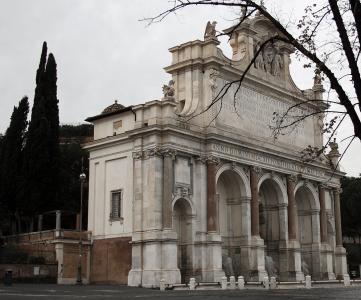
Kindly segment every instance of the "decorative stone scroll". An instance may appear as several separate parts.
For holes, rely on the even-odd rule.
[[[218,87],[217,83],[217,79],[220,75],[219,71],[216,69],[212,68],[211,70],[210,68],[209,78],[209,82],[212,93],[213,98],[214,97],[217,89]]]
[[[176,196],[180,197],[187,198],[189,197],[191,193],[190,188],[189,186],[183,186],[177,185],[175,189],[176,190],[175,192]]]

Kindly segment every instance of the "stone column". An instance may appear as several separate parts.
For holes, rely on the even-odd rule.
[[[207,232],[218,232],[218,215],[216,191],[216,167],[220,160],[214,157],[208,157],[207,160]]]
[[[163,222],[163,229],[172,229],[172,197],[174,181],[173,174],[174,176],[174,162],[176,151],[168,149],[163,152],[164,157],[163,168],[163,201],[162,206]]]
[[[298,230],[298,221],[297,208],[294,191],[296,178],[293,176],[287,176],[287,185],[288,207],[288,236],[289,240],[297,240]]]
[[[251,235],[254,236],[259,236],[259,209],[258,188],[258,178],[255,167],[251,166],[253,167],[250,167],[250,176],[251,196]]]
[[[224,271],[222,269],[222,241],[221,237],[219,233],[218,214],[218,204],[217,202],[218,198],[216,194],[216,173],[217,169],[216,167],[219,162],[218,158],[211,156],[204,159],[207,164],[207,221],[206,219],[207,227],[207,232],[206,241],[207,245],[206,266],[206,270],[202,271],[203,276],[202,280],[210,282],[219,282],[224,275]]]
[[[128,286],[138,286],[142,284],[143,260],[143,245],[142,241],[143,221],[142,217],[143,215],[143,151],[133,152],[133,202],[132,211],[133,215],[132,238],[132,265],[131,269],[128,274]]]
[[[240,270],[241,274],[245,275],[250,269],[251,265],[251,247],[250,249],[251,240],[251,197],[241,197],[241,203],[240,201],[241,211],[241,217],[242,223],[241,227],[242,229],[240,243],[240,258],[241,256],[240,265]]]
[[[321,279],[330,280],[335,279],[335,275],[333,272],[333,266],[332,255],[333,251],[331,245],[328,244],[327,227],[327,216],[326,212],[325,193],[325,187],[321,183],[319,186],[319,191],[320,213],[320,226],[321,244],[320,255],[321,253],[320,262],[320,275]]]
[[[320,227],[321,243],[326,243],[327,241],[327,219],[325,201],[325,189],[323,185],[319,185],[319,193],[320,213]]]
[[[288,241],[284,244],[286,244],[285,249],[282,249],[280,243],[280,254],[284,252],[287,254],[282,257],[284,258],[284,262],[280,261],[280,269],[285,271],[280,273],[281,280],[290,281],[299,281],[304,280],[304,276],[301,270],[301,253],[300,244],[298,240],[298,219],[297,206],[295,198],[295,191],[296,177],[291,175],[287,176],[287,189],[288,203],[287,207]],[[280,255],[280,259],[282,256]]]
[[[263,281],[263,279],[267,274],[265,270],[265,265],[264,242],[260,237],[259,230],[259,210],[258,187],[258,174],[261,170],[257,167],[251,166],[250,169],[250,176],[251,198],[251,255],[252,257],[250,261],[251,262],[249,275],[247,275],[247,280],[252,281]]]
[[[334,189],[333,191],[334,199],[334,203],[335,219],[336,243],[336,247],[343,246],[342,239],[341,217],[340,200],[340,193],[339,189]]]
[[[333,191],[334,201],[335,223],[336,239],[335,262],[335,273],[337,279],[343,279],[345,274],[346,276],[347,274],[347,270],[346,251],[344,247],[343,248],[342,237],[341,219],[340,198],[340,189],[334,189]]]

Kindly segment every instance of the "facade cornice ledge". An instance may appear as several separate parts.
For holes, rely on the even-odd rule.
[[[197,58],[195,59],[188,59],[171,65],[164,68],[163,69],[168,73],[179,70],[179,69],[183,69],[190,66],[193,67],[201,67],[204,63],[204,59],[202,58]]]
[[[172,52],[177,51],[188,46],[195,45],[201,45],[205,42],[204,41],[197,39],[198,40],[191,41],[169,48],[168,51]]]
[[[118,144],[121,143],[125,143],[128,141],[129,135],[129,131],[126,132],[118,135],[112,136],[110,136],[92,141],[92,142],[85,144],[82,145],[82,148],[88,150],[94,150],[100,147]]]
[[[210,57],[192,59],[188,59],[171,65],[164,68],[165,71],[169,73],[175,72],[186,68],[202,68],[212,64],[216,64],[220,67],[224,67],[225,63],[226,62],[222,59],[216,56],[208,56]]]
[[[331,172],[333,171],[323,165],[316,163],[303,163],[299,157],[277,152],[271,150],[265,151],[265,149],[261,149],[249,146],[240,145],[236,143],[229,142],[225,142],[222,140],[215,137],[207,138],[207,144],[211,146],[211,147],[218,144],[220,148],[207,150],[213,154],[217,153],[225,157],[235,157],[243,161],[241,163],[246,163],[253,162],[255,165],[260,166],[266,169],[280,171],[281,173],[295,175],[301,173],[305,179],[306,178],[317,181],[326,180]],[[343,174],[337,174],[336,172],[332,174],[335,178],[338,177],[343,176]],[[278,164],[270,164],[270,161],[276,162],[277,160]],[[281,165],[287,165],[293,168],[287,168]],[[244,154],[244,156],[240,155],[234,155],[238,153]],[[316,174],[310,174],[311,171]]]

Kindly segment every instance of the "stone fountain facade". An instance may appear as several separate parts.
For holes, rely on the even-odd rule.
[[[340,178],[344,174],[336,169],[338,156],[337,145],[333,144],[331,152],[308,162],[301,159],[301,151],[309,146],[321,148],[323,144],[323,113],[311,116],[286,129],[275,140],[272,131],[276,116],[297,104],[291,111],[293,116],[310,114],[326,109],[322,98],[322,82],[317,74],[312,88],[301,92],[293,82],[289,72],[291,46],[281,43],[269,44],[261,50],[240,87],[237,82],[264,41],[276,31],[265,18],[259,15],[244,22],[241,27],[227,29],[233,53],[231,60],[222,53],[213,23],[208,23],[204,40],[196,40],[171,48],[172,64],[164,69],[173,77],[168,85],[163,86],[163,99],[126,107],[116,103],[106,109],[103,113],[86,119],[94,124],[94,141],[84,147],[90,151],[90,168],[88,230],[92,232],[93,245],[90,282],[124,282],[131,286],[156,287],[163,278],[167,284],[182,283],[194,276],[198,282],[220,282],[223,276],[244,276],[247,281],[261,281],[267,273],[283,281],[302,281],[307,274],[321,280],[340,278],[347,273],[345,251],[342,245],[340,213]],[[114,219],[112,196],[114,191],[121,193],[120,215]]]

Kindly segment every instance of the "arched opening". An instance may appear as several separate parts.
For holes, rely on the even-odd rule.
[[[226,170],[218,176],[217,187],[217,192],[219,208],[219,229],[222,240],[222,267],[227,277],[228,276],[240,276],[242,271],[241,256],[241,240],[247,234],[242,226],[242,197],[245,196],[245,186],[243,181],[239,174],[233,170]]]
[[[313,228],[317,228],[313,223],[312,212],[312,208],[311,204],[314,198],[310,190],[306,186],[302,186],[296,191],[295,198],[297,207],[298,223],[298,233],[297,238],[300,244],[301,250],[301,262],[302,272],[306,275],[312,275],[313,268],[312,265],[312,244],[314,243]]]
[[[192,261],[193,251],[193,244],[192,221],[192,212],[191,207],[188,201],[184,199],[178,199],[174,205],[173,212],[173,229],[177,232],[178,242],[177,260],[179,269],[181,274],[181,282],[184,283],[188,282],[190,277],[193,275],[193,265]]]
[[[282,203],[282,191],[276,182],[268,177],[261,183],[259,191],[259,207],[260,237],[264,240],[265,248],[265,264],[266,270],[269,275],[278,277],[280,268],[279,265],[280,258],[279,257],[280,225],[279,203]]]

